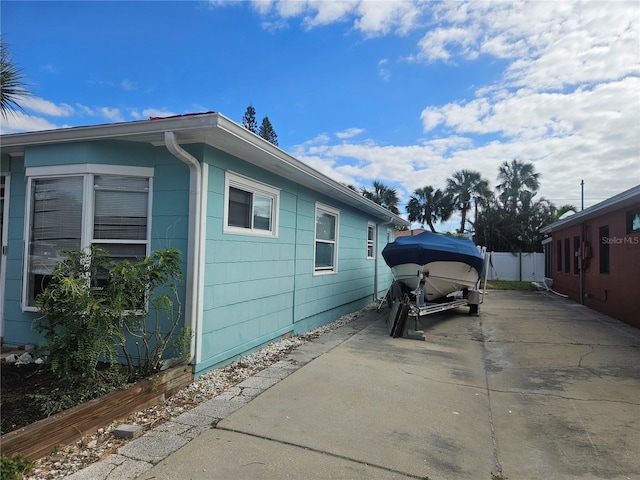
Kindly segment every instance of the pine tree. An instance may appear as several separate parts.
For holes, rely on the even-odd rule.
[[[242,125],[250,131],[257,134],[258,132],[258,127],[256,119],[256,112],[254,107],[250,104],[247,108],[243,116],[242,121]]]
[[[262,121],[259,131],[259,136],[273,144],[277,146],[278,145],[277,136],[269,119],[266,115]]]

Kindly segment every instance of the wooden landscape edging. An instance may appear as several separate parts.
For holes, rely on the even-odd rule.
[[[68,445],[88,435],[118,419],[126,417],[135,412],[160,403],[191,383],[194,377],[190,366],[183,366],[170,369],[138,382],[125,390],[112,392],[19,429],[0,436],[0,443],[2,454],[10,457],[20,453],[30,460],[37,460],[51,453],[54,447]]]

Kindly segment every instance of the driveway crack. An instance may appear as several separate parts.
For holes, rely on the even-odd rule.
[[[482,321],[478,318],[478,328],[479,332],[478,339],[482,346],[482,359],[484,367],[485,381],[485,387],[487,396],[488,408],[488,417],[492,440],[493,456],[494,463],[497,471],[495,476],[492,471],[492,476],[499,478],[502,478],[503,474],[503,470],[498,455],[498,449],[497,438],[493,420],[491,390],[489,383],[489,377],[486,365],[488,354],[486,347],[486,336],[482,329]]]

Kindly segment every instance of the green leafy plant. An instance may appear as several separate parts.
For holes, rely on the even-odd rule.
[[[97,363],[101,357],[108,363],[117,363],[117,353],[113,338],[113,328],[112,307],[109,303],[108,294],[101,285],[101,279],[108,278],[110,258],[105,250],[97,248],[86,250],[65,251],[67,258],[54,270],[49,284],[44,291],[36,300],[36,305],[44,316],[38,322],[36,327],[39,332],[43,332],[47,343],[48,354],[47,358],[54,373],[70,378],[77,374],[87,378],[95,375]]]
[[[47,341],[48,359],[54,372],[68,378],[76,374],[94,378],[98,375],[97,365],[99,360],[116,366],[119,350],[124,358],[130,379],[148,375],[160,369],[163,361],[175,344],[180,347],[178,353],[185,359],[188,355],[183,346],[190,344],[191,332],[188,328],[180,328],[182,309],[177,287],[181,280],[180,251],[169,248],[153,252],[151,256],[137,261],[113,261],[107,251],[99,247],[93,246],[85,250],[66,251],[67,258],[54,271],[50,282],[35,302],[43,315],[36,325]]]
[[[3,480],[22,480],[26,474],[28,474],[35,467],[35,463],[27,459],[21,454],[12,457],[2,454],[0,457],[0,478]]]

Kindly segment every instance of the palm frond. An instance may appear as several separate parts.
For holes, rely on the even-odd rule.
[[[25,112],[20,103],[21,100],[31,95],[24,80],[24,75],[22,71],[14,62],[4,41],[0,39],[0,109],[3,117],[6,119],[9,113],[13,113],[19,110]]]

